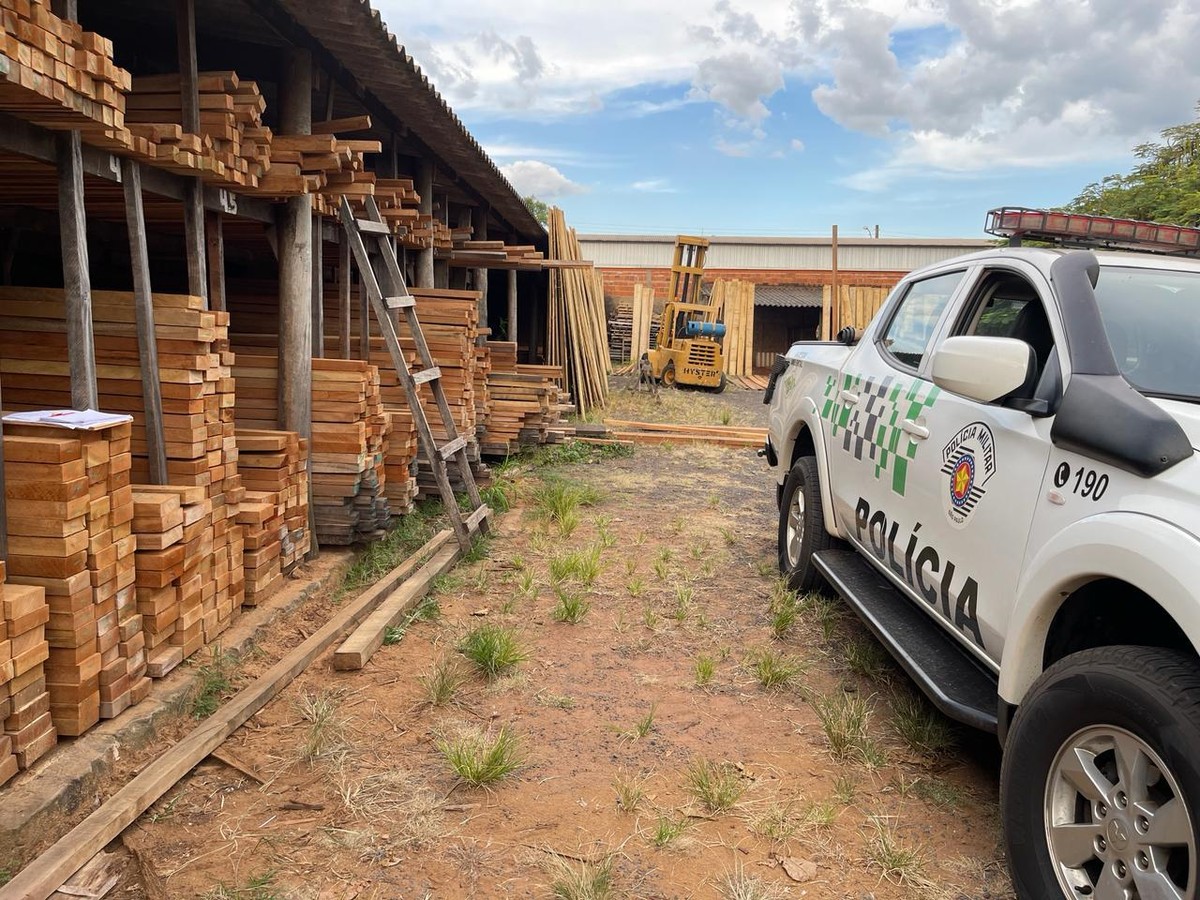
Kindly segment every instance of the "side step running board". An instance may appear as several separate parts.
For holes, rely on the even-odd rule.
[[[941,712],[951,718],[976,728],[994,733],[997,729],[998,692],[996,678],[979,664],[923,610],[893,586],[865,560],[852,550],[826,550],[813,555],[816,567]]]

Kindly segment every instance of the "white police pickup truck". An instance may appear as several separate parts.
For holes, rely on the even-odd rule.
[[[1001,798],[1011,870],[1019,897],[1112,900],[1195,898],[1200,877],[1200,489],[1200,279],[1200,262],[1178,256],[1000,247],[916,271],[901,281],[865,331],[840,343],[797,343],[775,365],[765,401],[771,404],[767,459],[778,471],[780,568],[800,590],[828,582],[862,618],[938,708],[952,718],[998,734],[1004,746]],[[1074,228],[1110,227],[1098,218]]]

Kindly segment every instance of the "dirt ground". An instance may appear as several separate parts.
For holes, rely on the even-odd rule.
[[[1011,897],[1001,858],[996,804],[998,759],[993,740],[957,729],[915,700],[911,687],[837,603],[822,597],[788,598],[775,577],[775,518],[771,477],[753,452],[678,446],[639,449],[631,456],[509,470],[515,507],[499,520],[485,558],[461,566],[437,585],[438,616],[415,621],[359,673],[334,673],[326,656],[225,743],[225,763],[210,758],[128,829],[122,840],[136,864],[114,896],[240,898],[683,897],[936,898]],[[502,734],[515,739],[516,770],[486,787],[472,787],[451,770],[445,751]],[[499,677],[487,680],[458,652],[465,635],[484,624],[512,634],[527,658]],[[696,421],[711,421],[728,402],[742,424],[753,424],[757,394],[672,397]],[[617,394],[613,415],[653,416],[655,404]],[[554,517],[547,496],[582,495],[583,503]],[[439,706],[429,702],[437,673],[450,683]],[[560,621],[568,607],[582,615],[576,624]],[[248,660],[244,678],[268,663]]]

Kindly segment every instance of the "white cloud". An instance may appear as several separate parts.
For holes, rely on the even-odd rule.
[[[555,167],[544,162],[533,160],[520,160],[500,167],[502,172],[521,196],[531,195],[543,200],[549,200],[575,194],[585,193],[587,188],[571,180]]]
[[[616,112],[646,116],[676,109],[686,103],[709,103],[717,110],[712,145],[730,155],[762,155],[779,98],[784,91],[811,93],[818,111],[845,128],[878,138],[887,152],[879,164],[848,179],[857,186],[878,185],[909,174],[961,174],[1000,168],[1051,167],[1068,162],[1122,159],[1132,145],[1189,116],[1200,91],[1200,69],[1191,63],[1200,37],[1200,5],[1193,0],[1064,0],[1051,4],[1030,0],[710,0],[699,8],[687,0],[579,0],[567,9],[557,0],[477,0],[470,4],[402,4],[397,0],[374,0],[451,103],[479,119],[508,116],[538,121],[585,114],[610,104]],[[622,97],[621,91],[644,91],[643,99]]]
[[[632,190],[644,193],[676,193],[677,189],[671,186],[668,179],[658,178],[635,181],[631,186]]]
[[[797,153],[805,151],[805,144],[801,139],[793,138],[790,142],[789,146],[792,151]]]

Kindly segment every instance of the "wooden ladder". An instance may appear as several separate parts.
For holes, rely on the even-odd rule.
[[[373,197],[366,196],[367,219],[358,218],[344,195],[340,206],[341,220],[360,272],[362,288],[366,291],[399,378],[404,388],[422,447],[430,463],[458,542],[464,550],[469,549],[475,531],[486,533],[489,509],[482,501],[467,458],[467,438],[458,434],[443,388],[440,369],[435,365],[418,319],[415,299],[408,290],[394,250],[391,227],[384,221]],[[444,445],[437,446],[429,421],[418,397],[418,387],[423,384],[429,384],[448,439]],[[417,350],[421,369],[411,372],[402,351],[394,317],[397,310],[404,315]],[[446,466],[449,460],[456,462],[470,502],[470,511],[464,516],[449,480]],[[374,242],[384,267],[384,277],[390,293],[384,294],[364,239]]]

